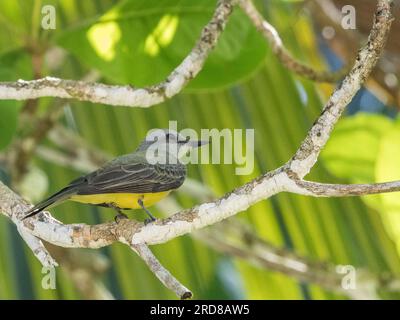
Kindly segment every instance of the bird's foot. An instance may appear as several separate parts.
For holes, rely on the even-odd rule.
[[[145,211],[149,218],[148,218],[144,220],[144,224],[146,225],[155,221],[156,221],[156,219],[144,205],[143,200],[144,199],[139,198],[138,201],[138,203],[144,211]]]
[[[147,218],[144,220],[144,224],[147,225],[151,223],[156,221],[157,219],[156,220],[153,216],[152,218]]]
[[[129,219],[128,216],[122,213],[118,213],[115,217],[114,219],[116,223],[118,223],[124,219]]]

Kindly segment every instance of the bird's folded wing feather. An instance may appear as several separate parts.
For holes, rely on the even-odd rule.
[[[117,164],[102,168],[88,175],[73,181],[70,185],[77,188],[77,194],[121,193],[144,193],[168,191],[177,188],[182,185],[186,175],[186,168],[182,165],[153,165],[146,163],[137,163],[133,164]]]

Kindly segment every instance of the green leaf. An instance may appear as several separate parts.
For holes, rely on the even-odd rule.
[[[32,12],[33,1],[27,1],[23,4],[19,1],[8,0],[0,1],[0,27],[1,31],[0,44],[0,52],[5,49],[9,49],[21,45],[25,40],[23,37],[29,29],[31,21],[31,17],[30,16]]]
[[[215,8],[215,0],[207,0],[199,2],[184,0],[179,2],[152,0],[127,0],[116,6],[110,10],[95,22],[84,24],[72,30],[67,31],[58,37],[58,43],[72,53],[86,65],[98,69],[106,78],[118,83],[128,83],[138,86],[150,85],[163,80],[187,55],[195,44],[199,37],[202,29],[210,19]],[[220,88],[236,82],[250,75],[261,63],[266,53],[266,46],[265,42],[241,11],[235,10],[219,42],[207,61],[202,71],[195,80],[190,83],[189,88],[194,89]]]
[[[398,118],[396,125],[392,126],[383,137],[377,157],[376,168],[376,181],[381,182],[397,180],[400,180],[400,143],[399,145],[400,137],[400,124]],[[380,212],[387,228],[393,239],[396,243],[400,252],[400,198],[398,193],[388,193],[380,195],[381,203]]]
[[[374,172],[380,145],[381,139],[387,130],[394,125],[388,118],[383,116],[363,113],[360,113],[354,116],[345,118],[338,123],[327,144],[321,154],[321,158],[330,172],[340,178],[347,179],[354,183],[371,182],[375,180]]]
[[[347,118],[339,122],[326,148],[321,155],[326,165],[332,173],[351,182],[355,183],[360,182],[365,183],[384,182],[396,180],[400,180],[400,149],[399,145],[400,137],[400,117],[394,122],[382,115],[361,114],[361,113],[355,116]],[[385,227],[388,233],[396,243],[400,253],[400,199],[398,193],[387,193],[383,194],[363,197],[364,202],[379,212]]]

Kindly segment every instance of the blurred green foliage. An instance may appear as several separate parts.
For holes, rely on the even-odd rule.
[[[310,82],[296,77],[284,69],[243,15],[237,10],[232,18],[222,39],[201,73],[185,92],[161,105],[149,109],[112,107],[69,100],[62,123],[77,132],[89,143],[113,155],[123,154],[133,150],[149,129],[168,126],[168,120],[178,120],[179,130],[188,127],[198,130],[202,128],[255,128],[255,171],[249,176],[236,176],[234,165],[202,165],[189,167],[189,176],[209,186],[217,195],[221,195],[259,175],[282,164],[291,157],[322,108],[321,88]],[[79,79],[94,67],[101,75],[101,80],[112,83],[137,85],[152,84],[162,79],[180,62],[193,46],[202,27],[211,16],[215,1],[187,1],[97,0],[91,1],[65,0],[7,1],[0,2],[0,53],[23,49],[31,40],[48,49],[60,44],[67,51],[60,66],[50,72],[48,65],[44,65],[43,74]],[[363,198],[317,199],[287,194],[280,194],[252,207],[235,218],[252,225],[258,235],[274,244],[315,259],[364,267],[379,274],[388,271],[397,275],[400,265],[398,252],[381,219],[387,207],[376,208]],[[310,299],[342,298],[315,285],[301,283],[285,275],[257,267],[245,260],[218,253],[188,235],[152,248],[163,264],[199,298]],[[381,116],[363,116],[343,120],[337,129],[321,160],[313,170],[310,179],[327,182],[367,182],[398,179],[387,172],[398,172],[395,160],[389,158],[397,137],[396,124]],[[41,266],[17,234],[14,225],[0,216],[0,298],[73,299],[83,298],[64,269],[57,269],[57,290],[44,290],[41,286],[42,277]],[[111,266],[101,279],[116,298],[133,299],[159,299],[174,298],[173,294],[164,288],[138,257],[127,246],[116,244],[98,251],[110,258]],[[310,20],[290,1],[271,1],[264,4],[265,13],[278,29],[285,43],[297,58],[317,66],[322,66]],[[67,202],[51,211],[65,223],[79,222],[94,223],[111,220],[114,214],[107,210]],[[32,165],[46,173],[49,185],[48,195],[82,173],[34,157]],[[17,65],[24,65],[26,57],[14,55],[15,62],[0,63],[1,80],[32,79],[32,70],[25,74]],[[0,135],[3,146],[10,141],[17,110],[12,108],[7,119],[8,102],[0,101]],[[54,4],[57,11],[57,29],[46,31],[39,29],[40,5]],[[174,196],[185,209],[197,203],[183,193],[175,192]],[[40,111],[45,112],[52,99],[44,99]],[[142,220],[144,215],[139,211],[134,217]],[[46,139],[45,145],[58,148]],[[383,292],[381,297],[397,297]],[[167,30],[169,35],[160,35]]]
[[[332,136],[321,156],[330,172],[341,178],[354,183],[386,182],[400,179],[400,150],[398,146],[400,139],[400,118],[392,119],[382,115],[359,113],[357,115],[341,120],[336,127]],[[400,253],[400,199],[396,193],[390,193],[371,196],[366,196],[362,199],[370,206],[380,213],[382,219],[388,233],[396,243]]]
[[[12,50],[12,51],[0,54],[0,81],[6,81],[17,80],[18,76],[22,78],[31,78],[32,75],[31,66],[28,54],[22,50]],[[0,101],[0,107],[0,150],[7,146],[15,133],[17,125],[18,110],[23,103],[15,101]]]
[[[171,71],[184,59],[198,39],[202,29],[210,19],[214,11],[216,2],[212,0],[200,1],[183,0],[179,1],[165,1],[153,0],[131,1],[122,1],[95,21],[82,22],[75,28],[68,29],[59,36],[58,43],[79,58],[86,65],[100,70],[106,79],[119,83],[127,83],[137,86],[151,85],[165,79]],[[266,45],[261,36],[251,24],[247,17],[239,10],[235,10],[215,49],[207,60],[202,72],[189,84],[188,88],[195,89],[213,89],[228,85],[246,77],[263,61],[266,51]]]

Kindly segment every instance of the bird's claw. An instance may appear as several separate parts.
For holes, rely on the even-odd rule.
[[[147,225],[151,223],[156,221],[156,219],[154,218],[146,218],[144,221],[144,225]]]
[[[120,213],[116,215],[114,219],[116,223],[118,223],[122,220],[124,219],[128,219],[128,216],[122,213]]]

